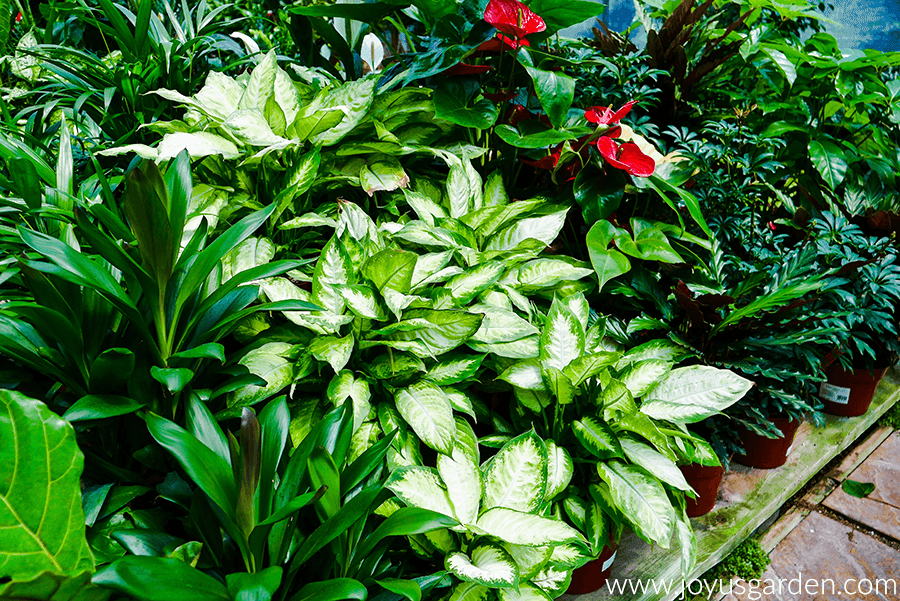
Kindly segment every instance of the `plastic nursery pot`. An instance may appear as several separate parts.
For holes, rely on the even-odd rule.
[[[777,428],[783,433],[783,437],[773,439],[762,436],[742,427],[738,427],[738,434],[745,451],[745,455],[736,455],[734,460],[740,463],[751,467],[763,469],[770,469],[782,466],[786,461],[797,430],[800,424],[799,420],[789,420],[788,418],[776,417],[771,420]]]
[[[724,476],[725,469],[721,466],[703,466],[699,464],[680,465],[679,467],[689,485],[695,490],[698,495],[696,499],[686,498],[686,509],[688,517],[699,517],[711,511],[715,505],[719,489]]]
[[[886,368],[878,369],[871,372],[867,369],[845,370],[839,362],[835,361],[826,368],[825,373],[827,381],[820,384],[819,395],[823,402],[825,412],[838,416],[851,417],[863,415],[868,410],[879,382],[885,376]]]
[[[611,541],[609,545],[604,547],[599,557],[581,567],[576,569],[573,573],[571,582],[566,592],[568,594],[587,594],[600,589],[610,577],[612,565],[615,559],[618,543]]]

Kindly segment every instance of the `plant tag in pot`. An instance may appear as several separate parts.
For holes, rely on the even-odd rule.
[[[823,381],[820,386],[819,395],[822,399],[838,404],[848,404],[850,396],[851,388],[842,387],[833,385]]]
[[[601,571],[605,571],[611,567],[616,557],[617,551],[616,551],[602,564]]]

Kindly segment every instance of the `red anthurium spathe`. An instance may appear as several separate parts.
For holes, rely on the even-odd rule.
[[[531,45],[524,37],[530,34],[541,32],[547,28],[544,20],[518,0],[491,0],[485,9],[484,20],[493,26],[499,31],[498,38],[513,49]]]
[[[597,140],[596,145],[600,153],[611,166],[621,169],[636,177],[648,177],[653,174],[655,167],[655,160],[642,152],[638,145],[633,142],[626,142],[620,145],[608,136],[602,136]]]
[[[597,106],[588,108],[585,112],[585,117],[589,122],[604,125],[613,125],[619,123],[630,111],[632,107],[637,101],[633,100],[628,102],[615,112],[610,107]]]

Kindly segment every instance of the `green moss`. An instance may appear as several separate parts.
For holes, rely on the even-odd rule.
[[[756,539],[747,539],[720,563],[706,572],[701,578],[706,582],[705,590],[720,590],[734,575],[746,581],[759,579],[770,563],[768,555],[760,546]]]
[[[879,419],[879,425],[889,427],[893,429],[897,429],[900,428],[900,403],[897,403]]]

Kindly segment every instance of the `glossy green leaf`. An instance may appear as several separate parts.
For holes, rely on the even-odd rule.
[[[186,350],[175,353],[171,356],[174,358],[193,359],[216,359],[221,363],[225,363],[225,349],[221,344],[212,342],[199,345]]]
[[[453,416],[451,404],[446,394],[440,387],[433,383],[425,381],[420,381],[395,393],[395,401],[399,412],[424,443],[435,450],[448,455],[452,453],[454,436],[456,431],[456,426]]]
[[[874,483],[866,482],[861,482],[849,479],[848,479],[841,483],[842,491],[854,497],[860,498],[864,498],[876,490],[876,485]]]
[[[92,578],[92,583],[142,601],[232,601],[225,586],[214,578],[178,559],[141,556],[127,556],[116,560],[98,571]]]
[[[572,430],[577,440],[586,450],[599,459],[624,458],[624,454],[618,438],[610,426],[604,421],[598,418],[590,416],[586,416],[572,423]]]
[[[151,376],[165,387],[171,393],[177,393],[184,389],[190,382],[195,374],[192,370],[185,368],[160,368],[156,366],[152,366],[150,370]]]
[[[375,581],[385,589],[410,601],[421,601],[422,597],[422,589],[419,583],[413,580],[406,580],[394,578],[382,578]]]
[[[642,540],[659,544],[666,549],[674,527],[675,519],[674,510],[660,482],[646,473],[643,469],[617,461],[597,463],[598,474],[608,484],[612,501]]]
[[[436,89],[433,97],[436,117],[467,128],[488,129],[495,123],[499,115],[499,109],[496,104],[480,96],[479,89],[475,82],[461,81],[452,78],[443,80],[441,84]]]
[[[4,440],[0,474],[0,527],[5,533],[0,539],[0,572],[17,580],[30,580],[46,570],[56,573],[73,572],[93,568],[94,562],[85,537],[85,517],[82,509],[80,481],[84,458],[76,443],[74,431],[68,423],[51,412],[44,403],[12,391],[0,390],[0,439]]]
[[[547,71],[525,64],[526,69],[534,84],[534,89],[541,104],[554,127],[561,128],[572,105],[575,89],[575,79],[559,71]]]
[[[253,573],[245,573],[237,572],[226,575],[227,590],[234,601],[270,601],[280,585],[282,576],[282,567],[272,566]]]
[[[617,250],[608,248],[613,239],[617,228],[604,219],[595,223],[588,233],[586,240],[591,263],[599,278],[600,290],[610,280],[629,271],[631,267],[630,262],[626,256]]]
[[[91,583],[92,571],[84,571],[73,574],[57,574],[49,571],[45,571],[29,581],[20,581],[16,580],[0,585],[0,599],[7,601],[106,601],[113,592],[99,588]]]
[[[838,186],[843,182],[848,170],[848,162],[844,151],[835,143],[827,140],[823,141],[814,140],[809,143],[810,160],[832,190],[836,191]]]
[[[88,395],[81,398],[69,407],[63,415],[63,419],[72,422],[97,419],[103,419],[133,413],[147,404],[128,397],[113,395]]]
[[[358,581],[350,578],[336,578],[307,584],[291,597],[288,601],[333,601],[356,600],[364,601],[368,594],[366,587]]]

